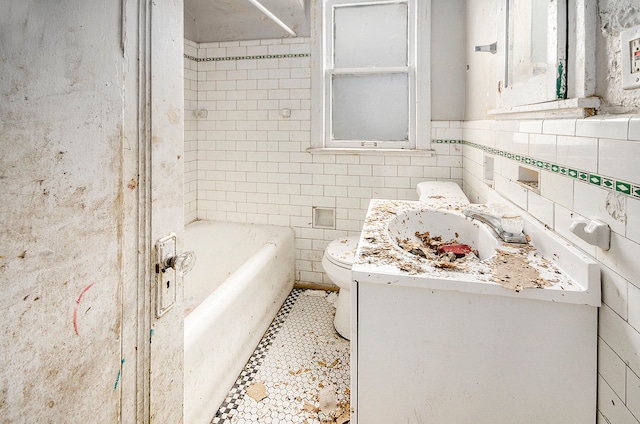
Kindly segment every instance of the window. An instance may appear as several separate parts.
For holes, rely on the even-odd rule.
[[[322,28],[322,36],[315,39],[316,46],[314,68],[318,89],[313,93],[315,129],[313,147],[360,149],[416,149],[418,133],[417,116],[428,114],[428,107],[419,111],[417,99],[420,94],[417,88],[417,23],[416,0],[324,0],[317,3],[322,6],[317,15],[323,17],[321,22],[316,21],[316,28]],[[428,87],[422,91],[428,99]]]

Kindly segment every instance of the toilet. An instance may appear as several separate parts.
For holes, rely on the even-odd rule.
[[[330,242],[324,252],[322,263],[323,268],[329,280],[340,288],[336,305],[336,312],[334,320],[334,326],[339,335],[350,341],[351,329],[351,300],[350,296],[351,276],[351,269],[354,262],[360,236],[353,236],[336,239]],[[463,192],[459,185],[454,182],[437,181],[419,182],[417,189],[419,201],[431,204],[435,207],[454,204],[469,204],[469,200]]]
[[[351,323],[350,309],[351,307],[350,290],[351,280],[351,269],[355,259],[356,250],[358,245],[359,237],[353,236],[336,239],[329,243],[323,254],[322,265],[327,277],[340,288],[336,305],[336,312],[334,320],[334,327],[339,334],[346,339],[350,341]]]

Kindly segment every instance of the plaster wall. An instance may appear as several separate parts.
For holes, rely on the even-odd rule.
[[[0,106],[0,143],[3,153],[0,159],[0,215],[2,219],[0,242],[0,277],[3,294],[0,304],[3,314],[2,337],[2,376],[0,380],[0,415],[5,423],[39,422],[117,422],[120,412],[121,332],[122,304],[121,246],[123,226],[122,143],[122,60],[120,55],[120,19],[119,1],[88,5],[77,1],[46,3],[32,1],[14,2],[3,2],[0,17]]]
[[[464,119],[465,99],[465,58],[465,0],[432,0],[431,5],[431,92],[431,119],[435,121],[443,121],[460,120]]]
[[[598,5],[598,29],[596,50],[597,64],[596,94],[603,99],[602,111],[610,113],[640,113],[640,89],[626,90],[622,88],[622,48],[620,40],[620,31],[640,25],[640,4],[633,0],[599,0]]]

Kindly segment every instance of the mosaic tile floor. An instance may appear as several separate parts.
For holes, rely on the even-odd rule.
[[[211,423],[253,424],[257,423],[280,424],[290,423],[313,424],[327,423],[344,424],[349,422],[350,343],[338,335],[333,326],[337,293],[313,290],[294,289],[288,297],[223,403]]]

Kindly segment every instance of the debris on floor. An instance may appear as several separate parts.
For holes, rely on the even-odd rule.
[[[255,382],[247,387],[246,391],[247,395],[254,399],[255,401],[259,402],[267,397],[267,393],[265,385],[261,382]]]
[[[268,349],[258,353],[260,360],[250,361],[238,380],[246,382],[245,389],[232,389],[211,424],[253,424],[257,423],[286,424],[346,424],[350,422],[350,343],[338,335],[333,325],[335,307],[327,301],[334,292],[295,289],[285,303],[282,310],[290,309],[285,318],[275,319],[268,331]]]
[[[336,412],[338,405],[336,389],[333,385],[328,385],[328,386],[321,388],[318,395],[319,403],[319,411],[323,413],[328,415]]]
[[[326,299],[328,303],[335,307],[338,299],[338,292],[332,292],[326,296]]]

